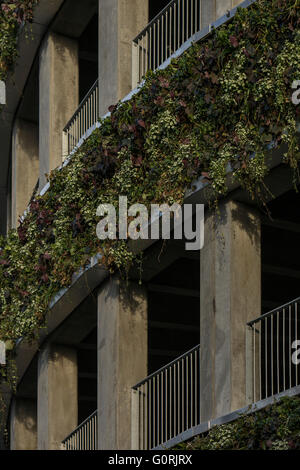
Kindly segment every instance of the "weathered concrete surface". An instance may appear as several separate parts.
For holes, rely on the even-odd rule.
[[[206,421],[223,415],[246,405],[246,323],[261,314],[261,267],[260,244],[260,220],[256,212],[244,205],[231,201],[220,203],[220,215],[209,215],[206,220],[205,229],[205,244],[201,254],[200,318],[201,372],[201,395],[200,399],[201,413],[201,421]]]
[[[148,23],[148,0],[99,0],[99,93],[100,115],[104,115],[107,111],[108,107],[124,97],[131,91],[132,85],[132,41],[136,36]]]
[[[37,450],[37,408],[36,401],[31,399],[17,397],[13,399],[10,416],[10,450]]]
[[[49,33],[45,39],[40,52],[40,73],[39,78],[40,90],[39,107],[40,121],[39,144],[40,170],[40,188],[43,187],[46,181],[45,175],[62,163],[62,132],[65,126],[74,113],[78,106],[79,92],[78,41],[60,35]]]
[[[116,279],[109,279],[100,289],[98,297],[98,433],[99,439],[98,446],[99,450],[131,450],[131,387],[147,376],[148,343],[147,338],[147,304],[146,293],[143,287],[133,283],[126,284]]]
[[[38,450],[59,450],[63,439],[67,437],[78,425],[78,408],[77,371],[77,355],[76,350],[68,347],[58,345],[50,344],[43,349],[39,354],[38,369],[38,406],[37,410],[38,426]]]
[[[23,214],[28,205],[34,189],[39,177],[39,135],[38,126],[28,121],[17,119],[14,125],[12,143],[12,202],[12,212],[11,217],[12,225],[15,229],[17,225],[19,217]]]

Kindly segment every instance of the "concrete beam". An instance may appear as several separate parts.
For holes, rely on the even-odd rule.
[[[17,397],[13,399],[10,416],[10,450],[37,450],[37,408],[36,401],[30,399]]]
[[[58,345],[49,344],[39,353],[38,368],[38,403],[37,408],[38,430],[38,450],[59,450],[61,447],[61,442],[78,426],[78,406],[77,373],[77,353],[74,349]]]
[[[38,126],[28,121],[17,119],[14,125],[12,141],[12,202],[12,210],[11,219],[13,229],[17,226],[19,217],[22,216],[27,207],[39,177],[39,133]]]
[[[98,437],[98,450],[131,450],[131,388],[137,383],[147,376],[148,343],[147,338],[147,304],[145,288],[134,283],[127,284],[117,279],[110,279],[100,289],[98,297]]]
[[[44,186],[46,181],[45,174],[62,164],[62,133],[65,126],[76,110],[79,103],[79,76],[78,53],[78,41],[59,35],[50,32],[45,39],[40,52],[39,99],[40,130],[39,137],[40,175],[40,189]]]
[[[106,114],[108,107],[124,97],[132,90],[132,41],[140,31],[144,29],[148,22],[148,0],[99,0],[99,93],[100,115]]]
[[[260,217],[252,208],[231,201],[219,203],[220,214],[211,214],[207,216],[205,227],[205,245],[201,252],[200,262],[201,266],[200,309],[201,379],[200,377],[201,389],[200,403],[201,409],[201,421],[210,420],[247,405],[246,382],[246,323],[252,319],[258,317],[261,311],[261,266],[260,243]]]

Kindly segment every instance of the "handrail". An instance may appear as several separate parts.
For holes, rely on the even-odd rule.
[[[99,83],[97,79],[96,81],[82,100],[77,109],[66,125],[63,130],[63,147],[62,152],[63,156],[63,160],[65,160],[89,131],[95,125],[99,119]]]
[[[72,116],[67,123],[64,129],[63,130],[65,133],[68,129],[68,128],[73,121],[76,117],[80,108],[82,108],[87,101],[90,96],[97,87],[99,83],[99,82],[98,78],[96,81],[89,90],[81,101],[76,110]]]
[[[246,386],[248,399],[249,403],[266,398],[270,397],[299,385],[300,383],[300,364],[298,358],[298,347],[300,336],[300,296],[296,299],[286,303],[274,309],[247,323],[246,336],[247,351],[246,360]]]
[[[62,441],[62,445],[64,449],[69,450],[97,450],[97,420],[98,414],[97,410],[87,418],[75,429]]]
[[[185,353],[175,359],[156,371],[151,374],[134,386],[131,388],[135,390],[137,389],[142,385],[144,384],[150,379],[157,375],[186,357],[195,351],[199,349],[200,349],[200,344],[199,344],[194,347]]]
[[[132,450],[144,450],[157,448],[176,436],[200,424],[200,345],[198,345],[150,375],[132,388],[132,404],[131,408],[132,416],[132,434]]]
[[[177,4],[179,0],[171,0],[157,15],[153,18],[139,34],[133,39],[133,42],[137,43],[138,41],[153,24],[169,9],[171,5],[173,5],[172,6]]]
[[[297,298],[270,311],[251,321],[247,323],[247,326],[251,327],[256,323],[262,320],[263,319],[267,318],[281,310],[282,310],[296,303],[300,303],[300,297]]]

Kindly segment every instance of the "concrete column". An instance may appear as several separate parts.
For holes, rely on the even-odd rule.
[[[100,115],[104,115],[108,111],[108,107],[124,97],[131,91],[132,83],[132,41],[137,35],[148,23],[148,0],[99,0],[99,93]]]
[[[62,163],[62,133],[65,126],[74,113],[79,103],[79,76],[78,53],[78,44],[76,40],[52,33],[50,33],[46,38],[42,46],[40,54],[39,97],[40,130],[39,141],[40,169],[40,185],[42,188],[46,181],[45,175]]]
[[[39,177],[39,134],[37,125],[28,121],[17,119],[14,125],[12,140],[12,193],[12,224],[14,228],[17,226],[19,217],[22,215],[27,207]]]
[[[27,398],[20,398],[18,397],[13,399],[10,415],[10,450],[37,450],[37,405],[35,400]]]
[[[51,344],[45,347],[39,354],[38,367],[38,405],[37,409],[38,425],[38,450],[59,450],[63,439],[67,437],[78,425],[78,413],[77,366],[77,355],[76,350],[68,347]]]
[[[201,379],[201,395],[200,399],[201,415],[201,421],[206,421],[223,415],[246,405],[246,323],[260,315],[261,307],[261,264],[260,241],[260,219],[258,214],[250,208],[241,204],[230,201],[226,203],[220,203],[220,215],[214,214],[207,217],[205,225],[205,245],[201,252],[200,321],[201,366],[200,371]]]
[[[144,288],[134,283],[127,284],[116,279],[111,279],[101,287],[98,296],[98,434],[99,438],[98,445],[98,450],[131,450],[131,387],[147,376],[148,343],[147,338],[147,306],[146,293]]]

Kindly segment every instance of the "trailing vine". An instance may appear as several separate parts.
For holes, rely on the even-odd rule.
[[[88,264],[90,257],[100,252],[102,264],[110,271],[130,269],[136,259],[124,241],[99,241],[96,236],[96,209],[100,203],[118,204],[119,195],[127,195],[129,205],[138,202],[145,204],[183,202],[186,189],[201,175],[210,185],[217,198],[227,193],[226,176],[229,169],[237,181],[255,198],[262,197],[263,182],[268,171],[267,160],[272,149],[285,144],[285,162],[297,171],[300,156],[298,124],[300,109],[291,102],[292,82],[300,78],[300,59],[299,0],[258,0],[250,9],[240,9],[232,21],[213,32],[209,38],[191,48],[162,71],[148,72],[143,87],[131,100],[110,107],[110,114],[72,157],[68,165],[59,170],[54,170],[49,177],[50,187],[47,192],[31,201],[26,218],[0,242],[0,338],[5,341],[21,338],[32,340],[45,323],[51,298],[63,287],[69,286],[74,273]],[[15,5],[20,3],[32,6],[33,2],[10,2]],[[4,53],[5,64],[10,64],[8,55]]]
[[[18,35],[21,26],[23,26],[27,23],[31,23],[33,19],[33,12],[34,8],[39,2],[39,0],[15,0],[5,1],[0,1],[0,80],[4,81],[6,80],[14,65],[18,55],[17,45],[18,39]]]
[[[178,445],[178,449],[183,450],[300,450],[300,397],[284,397],[278,402],[268,406],[263,410],[250,414],[244,414],[238,419],[230,423],[215,427],[206,435],[199,436],[189,442]]]

